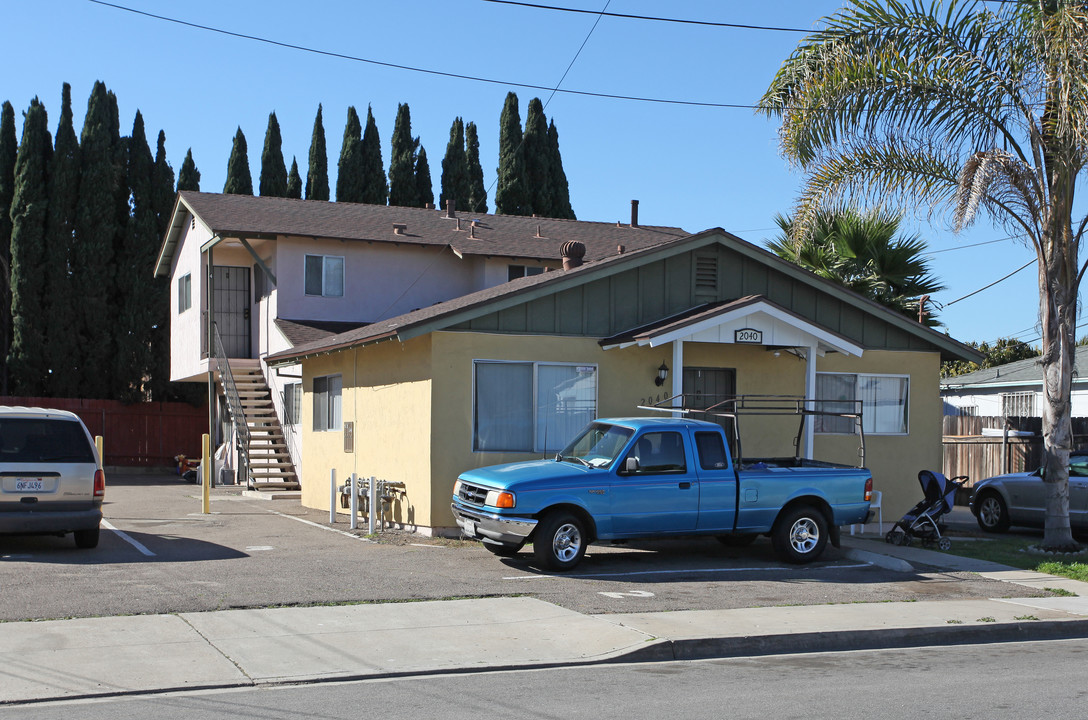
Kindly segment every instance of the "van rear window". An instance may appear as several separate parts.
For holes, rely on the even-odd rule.
[[[77,422],[66,420],[31,418],[0,418],[0,465],[11,463],[95,463],[93,450],[81,425]]]

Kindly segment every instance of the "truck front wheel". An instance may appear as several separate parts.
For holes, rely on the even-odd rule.
[[[802,564],[814,561],[822,554],[828,539],[828,529],[826,520],[821,512],[810,506],[801,506],[789,510],[779,517],[772,531],[772,542],[776,553],[785,561],[796,564]]]
[[[555,511],[545,516],[537,526],[533,541],[533,548],[536,561],[542,566],[552,570],[563,571],[571,569],[577,565],[585,554],[587,539],[583,522],[573,514],[563,511]]]

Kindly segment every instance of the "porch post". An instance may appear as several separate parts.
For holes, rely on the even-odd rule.
[[[213,362],[215,357],[214,342],[214,285],[213,250],[210,246],[207,251],[207,338],[208,360],[208,409],[209,435],[211,442],[211,452],[209,456],[209,467],[205,469],[205,477],[210,487],[214,487],[215,477],[216,423],[216,397]]]
[[[671,385],[674,397],[672,403],[673,407],[682,408],[684,404],[682,395],[683,391],[683,339],[677,339],[673,341],[672,356],[672,376],[673,380]],[[682,417],[682,413],[673,413],[673,417]]]
[[[816,386],[816,357],[817,349],[814,345],[807,348],[806,357],[805,404],[808,409],[815,410]],[[815,416],[810,415],[806,419],[804,427],[803,448],[804,457],[812,460],[814,453],[814,434]]]

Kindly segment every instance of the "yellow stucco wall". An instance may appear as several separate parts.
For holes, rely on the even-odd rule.
[[[921,499],[922,495],[916,475],[922,469],[941,471],[942,453],[941,421],[942,409],[939,393],[939,353],[911,352],[866,351],[861,359],[830,354],[818,360],[817,370],[827,372],[859,372],[910,376],[908,423],[909,435],[881,435],[867,434],[865,439],[866,463],[874,478],[874,489],[881,491],[885,529]],[[817,458],[854,463],[858,444],[856,436],[816,435],[814,453]]]
[[[308,507],[328,510],[330,468],[336,468],[338,485],[352,473],[406,484],[405,498],[395,503],[386,517],[400,524],[411,526],[429,526],[431,522],[431,460],[427,438],[431,433],[431,338],[425,337],[404,343],[390,342],[306,360],[303,364],[302,442],[303,454],[302,503]],[[354,452],[344,453],[344,431],[313,431],[313,377],[340,373],[343,379],[342,421],[354,423]]]
[[[598,367],[598,416],[650,415],[636,406],[667,398],[682,376],[675,371],[661,388],[652,382],[660,363],[672,364],[672,346],[602,350],[594,339],[455,332],[439,332],[404,343],[394,341],[304,361],[303,442],[304,454],[303,503],[309,507],[328,509],[329,467],[336,467],[340,479],[352,472],[406,483],[408,498],[393,509],[395,522],[441,532],[454,526],[448,503],[456,475],[469,468],[535,458],[540,454],[473,452],[473,360],[504,360],[592,364]],[[910,436],[867,436],[867,462],[884,497],[885,519],[894,520],[918,500],[917,471],[923,468],[940,468],[940,405],[938,393],[939,354],[868,351],[861,359],[831,354],[817,360],[818,371],[910,374]],[[786,351],[776,356],[762,347],[689,343],[684,346],[685,366],[735,368],[738,394],[803,395],[805,362]],[[312,432],[312,378],[334,373],[343,375],[343,420],[355,422],[355,453],[343,453],[343,432]],[[798,424],[794,417],[743,417],[741,429],[745,456],[791,455]],[[815,457],[846,463],[856,463],[857,436],[815,436]]]

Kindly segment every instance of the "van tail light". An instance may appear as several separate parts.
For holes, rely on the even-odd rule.
[[[105,480],[104,471],[101,469],[97,469],[94,478],[94,485],[93,496],[96,498],[104,497],[105,489]]]
[[[872,498],[873,488],[873,481],[871,477],[866,480],[864,492],[864,498],[866,502],[871,502]]]

